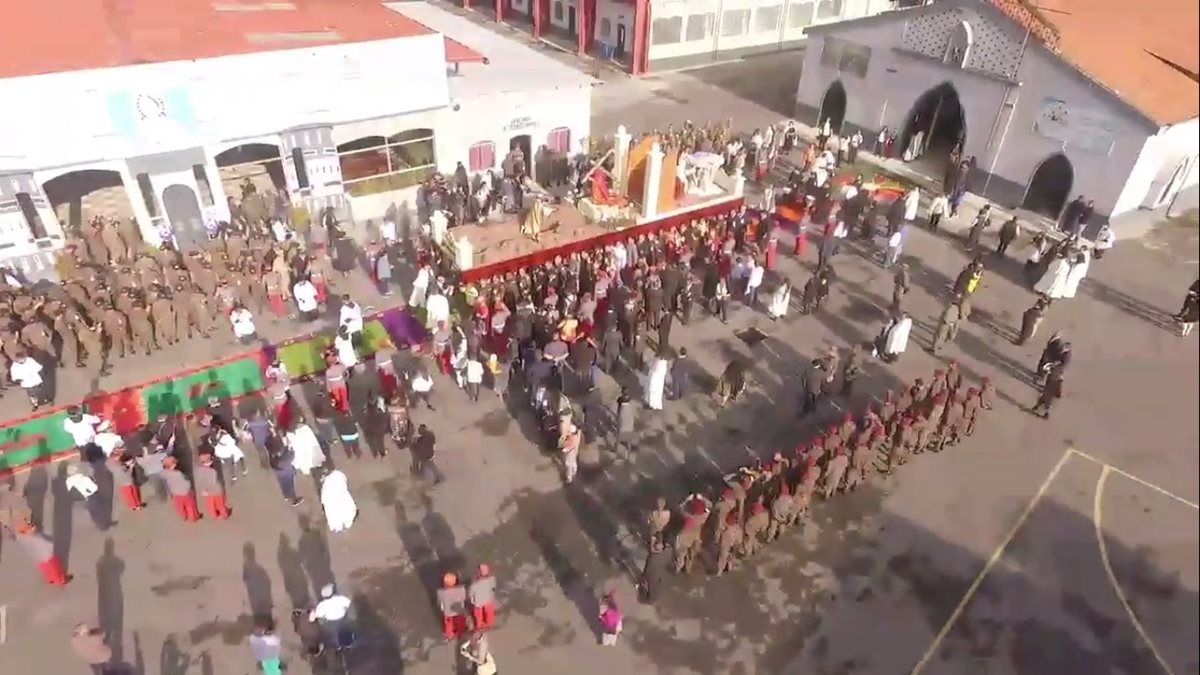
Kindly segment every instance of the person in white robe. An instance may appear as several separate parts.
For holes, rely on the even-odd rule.
[[[311,475],[314,469],[322,467],[326,461],[326,457],[319,440],[313,430],[307,424],[298,424],[293,430],[288,432],[285,437],[286,442],[293,455],[292,462],[295,470],[306,476]]]
[[[1065,295],[1072,264],[1065,258],[1060,257],[1053,261],[1034,287],[1036,292],[1051,300],[1068,297]]]
[[[1075,257],[1074,263],[1070,265],[1066,280],[1063,287],[1063,297],[1068,298],[1074,298],[1078,290],[1080,284],[1087,274],[1090,266],[1091,255],[1088,249],[1084,248]]]
[[[425,305],[428,288],[432,278],[432,270],[428,265],[424,265],[418,271],[414,280],[413,285],[408,304],[412,307],[420,307]]]
[[[882,358],[886,361],[892,362],[898,359],[906,349],[912,325],[912,320],[906,313],[902,313],[898,319],[893,320],[885,335]]]
[[[663,410],[663,405],[665,388],[670,364],[668,359],[658,356],[650,368],[646,386],[646,403],[652,410]]]
[[[768,315],[773,321],[786,316],[790,304],[791,292],[791,287],[789,283],[784,282],[779,285],[774,292],[768,310]]]
[[[426,299],[426,308],[427,312],[426,325],[427,329],[433,329],[442,323],[449,325],[450,317],[450,309],[447,296],[442,294],[440,290],[436,290]]]
[[[344,473],[339,470],[332,470],[321,482],[321,501],[327,524],[331,532],[341,532],[349,529],[356,518],[358,511],[356,503],[348,488],[348,481]]]
[[[919,212],[920,196],[919,188],[914,186],[904,197],[904,220],[910,224],[915,221]]]

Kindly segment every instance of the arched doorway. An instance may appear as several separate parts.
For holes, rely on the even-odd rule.
[[[510,137],[509,148],[510,156],[513,151],[519,149],[523,155],[526,170],[534,181],[538,180],[534,173],[534,157],[532,153],[532,142],[530,134],[523,134]],[[509,168],[506,162],[506,169]]]
[[[204,247],[208,240],[208,235],[197,197],[192,188],[179,184],[173,184],[164,190],[162,199],[167,218],[173,230],[177,245],[181,251]]]
[[[965,146],[967,129],[964,110],[957,91],[952,83],[945,82],[927,91],[916,100],[905,122],[897,152],[907,161],[918,163],[918,169],[930,176],[943,177],[947,160],[954,149]]]
[[[119,172],[111,170],[88,169],[68,172],[47,181],[43,184],[43,190],[60,223],[68,233],[78,233],[80,226],[96,217],[124,220],[134,217],[133,208]]]
[[[829,120],[831,131],[839,135],[844,124],[847,107],[847,94],[841,80],[835,80],[826,90],[823,96],[817,122],[818,127],[827,119]]]
[[[1027,187],[1025,196],[1022,202],[1022,208],[1055,219],[1059,218],[1067,201],[1073,185],[1074,171],[1070,161],[1063,153],[1056,153],[1042,161],[1034,171]]]
[[[278,145],[266,143],[248,143],[223,150],[214,158],[225,194],[240,199],[244,196],[248,185],[253,185],[258,194],[286,191],[286,180],[282,164],[281,150]]]

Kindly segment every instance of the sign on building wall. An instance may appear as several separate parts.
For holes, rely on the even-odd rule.
[[[1109,118],[1091,110],[1070,105],[1061,99],[1045,97],[1033,125],[1034,132],[1044,137],[1058,141],[1068,146],[1107,156],[1115,145],[1116,131],[1112,122]]]

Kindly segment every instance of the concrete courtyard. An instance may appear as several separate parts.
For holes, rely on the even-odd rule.
[[[827,310],[772,323],[761,310],[736,304],[728,326],[708,317],[672,331],[674,347],[685,346],[701,372],[696,390],[659,413],[641,410],[637,459],[617,462],[603,439],[588,442],[582,481],[564,488],[553,461],[536,446],[531,416],[520,406],[491,395],[475,405],[447,379],[438,379],[434,412],[413,412],[437,433],[446,482],[433,487],[409,476],[407,453],[352,462],[336,454],[360,507],[359,521],[345,534],[327,532],[313,485],[300,486],[307,501],[295,510],[280,499],[270,472],[250,458],[250,476],[230,489],[232,520],[184,525],[160,502],[137,514],[114,507],[116,525],[103,530],[62,490],[60,466],[37,467],[16,483],[75,577],[66,589],[44,588],[22,551],[0,540],[0,673],[85,673],[66,645],[78,621],[99,621],[124,664],[145,675],[239,675],[257,670],[245,642],[252,612],[270,609],[280,622],[291,674],[308,672],[287,619],[292,608],[309,606],[319,586],[334,580],[356,600],[361,641],[350,656],[350,672],[363,675],[459,673],[455,646],[443,641],[431,593],[442,573],[489,562],[500,581],[499,620],[490,640],[501,674],[797,675],[1195,673],[1200,666],[1198,541],[1200,354],[1193,341],[1178,338],[1169,320],[1196,274],[1196,227],[1175,223],[1128,241],[1094,264],[1078,298],[1056,302],[1033,345],[1013,345],[1020,314],[1034,299],[1020,282],[1020,259],[990,259],[971,322],[938,359],[924,351],[953,279],[968,259],[954,233],[911,232],[905,250],[915,282],[905,306],[918,324],[905,357],[891,366],[872,361],[853,400],[828,403],[818,416],[826,422],[954,358],[972,381],[990,376],[999,398],[973,438],[945,453],[917,457],[893,476],[816,506],[809,520],[724,577],[674,577],[655,605],[638,604],[632,586],[645,552],[640,533],[646,510],[660,492],[676,504],[695,482],[777,450],[813,436],[819,423],[798,417],[800,375],[817,352],[870,340],[880,329],[893,284],[871,247],[855,243],[834,261],[838,276]],[[609,76],[595,91],[593,129],[604,134],[621,122],[635,129],[732,117],[740,130],[771,123],[786,116],[800,58],[786,54],[638,80]],[[1024,412],[1036,400],[1031,374],[1044,340],[1059,329],[1075,344],[1064,399],[1047,422]],[[733,352],[753,360],[747,397],[722,410],[707,393]],[[613,649],[597,645],[596,600],[613,588],[624,602],[625,634]],[[610,420],[619,384],[605,376],[587,408],[601,431]],[[783,254],[775,276],[802,286],[817,263],[811,246],[803,261]],[[751,327],[768,336],[752,347],[734,335]]]

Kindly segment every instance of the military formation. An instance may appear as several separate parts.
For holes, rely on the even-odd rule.
[[[261,215],[250,221],[242,209],[236,209],[233,223],[221,223],[203,244],[182,253],[171,240],[153,248],[146,245],[135,222],[98,218],[76,229],[59,259],[60,284],[42,284],[32,288],[9,277],[0,280],[0,354],[6,374],[12,361],[29,356],[41,363],[105,374],[117,360],[149,354],[189,339],[211,339],[224,325],[233,309],[246,308],[256,316],[296,316],[289,303],[294,286],[301,280],[311,281],[323,303],[337,275],[349,269],[338,263],[339,242],[345,238],[332,214],[325,214],[322,223],[299,238],[284,221]]]
[[[995,391],[986,378],[977,386],[966,386],[956,363],[950,362],[946,369],[936,370],[928,381],[921,377],[906,387],[888,392],[882,401],[856,418],[851,412],[807,442],[800,444],[789,453],[778,452],[767,462],[758,461],[725,476],[721,485],[708,492],[693,492],[672,511],[661,497],[648,516],[649,547],[652,552],[663,551],[671,541],[674,572],[690,574],[698,560],[706,559],[709,572],[718,576],[730,570],[738,559],[752,558],[760,549],[806,518],[815,499],[829,500],[840,493],[854,491],[877,474],[889,475],[916,456],[928,452],[941,452],[975,433],[981,411],[991,410]],[[829,364],[816,363],[813,368],[829,368]]]

